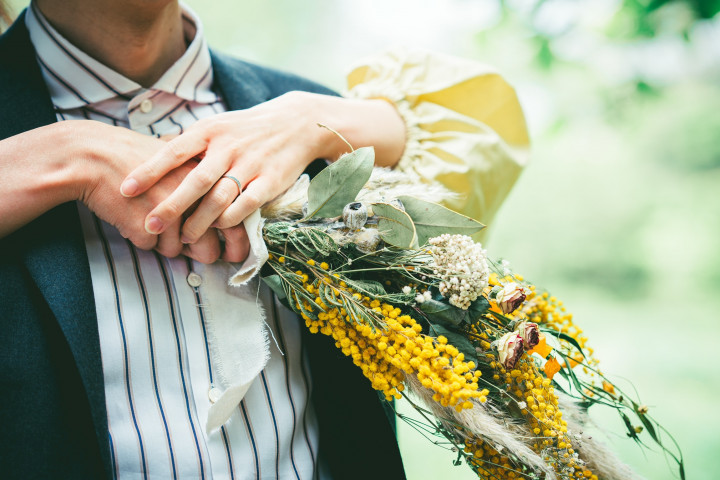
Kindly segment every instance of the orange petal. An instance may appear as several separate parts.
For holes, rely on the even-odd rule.
[[[574,368],[576,366],[584,360],[583,356],[579,354],[578,354],[571,358],[568,361],[570,368]]]
[[[604,381],[602,382],[603,390],[612,395],[616,394],[615,393],[614,386],[610,383],[606,381]]]
[[[553,348],[546,344],[546,340],[545,335],[541,333],[539,336],[539,343],[534,347],[528,351],[528,354],[536,353],[540,355],[541,357],[546,358],[551,352]]]
[[[548,379],[552,380],[553,376],[560,371],[561,367],[559,362],[553,357],[546,362],[544,367],[544,371]]]

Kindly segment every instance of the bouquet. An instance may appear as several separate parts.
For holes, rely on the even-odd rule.
[[[627,434],[643,447],[653,443],[678,464],[680,478],[684,479],[683,456],[671,436],[649,413],[648,409],[604,377],[582,331],[560,301],[510,270],[507,262],[491,261],[483,247],[469,237],[484,226],[439,204],[453,195],[439,185],[421,185],[407,174],[373,167],[373,149],[362,148],[345,155],[318,174],[311,182],[304,175],[290,190],[263,209],[263,238],[270,254],[262,278],[285,304],[300,315],[311,332],[332,337],[336,347],[349,356],[386,402],[405,397],[424,421],[420,423],[399,415],[429,437],[457,452],[456,464],[465,463],[484,479],[628,479],[636,476],[600,442],[583,433],[589,422],[588,409],[596,405],[614,409],[624,422]]]

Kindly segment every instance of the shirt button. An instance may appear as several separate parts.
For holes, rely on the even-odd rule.
[[[221,392],[222,393],[220,389],[216,387],[211,387],[208,392],[208,397],[211,403],[213,404],[217,402],[221,396]]]
[[[203,284],[201,283],[203,282],[202,277],[198,274],[194,272],[192,272],[186,277],[187,282],[191,287],[196,288]]]
[[[152,110],[153,106],[153,102],[149,99],[145,99],[141,101],[140,106],[140,111],[143,113],[148,113]]]

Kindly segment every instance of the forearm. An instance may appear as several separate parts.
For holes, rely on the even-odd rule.
[[[383,100],[363,100],[349,99],[317,95],[318,113],[316,122],[325,124],[340,133],[355,149],[367,146],[373,146],[375,150],[375,162],[377,166],[394,167],[400,159],[404,150],[406,136],[404,122],[393,105]],[[331,132],[321,133],[324,143],[325,154],[321,156],[330,160],[335,160],[342,154],[349,150],[348,146]]]
[[[76,138],[74,122],[65,122],[38,128],[0,141],[0,196],[3,200],[0,204],[0,237],[6,236],[59,204],[79,198],[82,182],[85,175],[82,168]]]

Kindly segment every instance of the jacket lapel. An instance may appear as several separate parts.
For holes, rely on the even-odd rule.
[[[27,269],[54,315],[64,335],[72,353],[88,397],[97,437],[104,463],[109,469],[110,461],[107,434],[107,419],[96,313],[89,267],[77,209],[74,203],[67,203],[53,209],[3,240],[3,244],[9,246],[2,254],[19,254]],[[13,25],[0,39],[0,139],[56,122],[56,118],[50,96],[44,83],[24,21],[24,12]],[[28,157],[19,161],[32,162]]]
[[[211,50],[212,64],[215,84],[227,104],[228,110],[239,110],[249,108],[270,99],[271,94],[265,82],[260,79],[256,72],[246,63]]]

